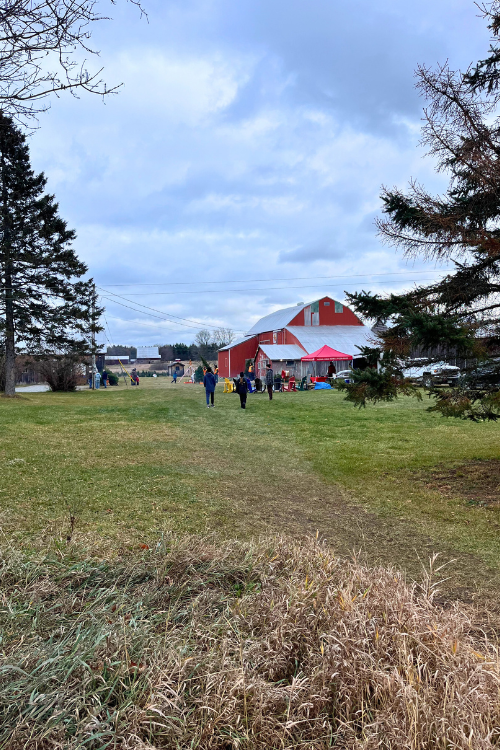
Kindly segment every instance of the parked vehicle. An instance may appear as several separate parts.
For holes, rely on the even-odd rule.
[[[489,390],[494,391],[500,389],[500,361],[490,361],[485,363],[481,363],[472,371],[465,374],[460,378],[460,382],[468,388],[483,390]]]
[[[431,387],[437,385],[444,385],[457,386],[461,372],[459,368],[444,362],[430,363],[424,359],[416,359],[411,361],[406,361],[406,367],[403,368],[403,375],[418,384],[422,384],[425,387]]]
[[[351,378],[352,378],[352,372],[351,368],[346,370],[342,370],[335,374],[335,379],[340,379],[345,381],[345,382],[349,383]]]

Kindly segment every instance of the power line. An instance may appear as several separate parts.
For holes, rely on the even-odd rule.
[[[134,324],[144,326],[149,326],[153,327],[158,331],[158,324],[149,321],[139,320],[134,322]],[[178,333],[184,333],[183,329],[166,328],[162,328],[161,331],[166,331]],[[133,308],[128,308],[134,311],[144,315],[148,315],[150,314]],[[122,318],[118,318],[113,316],[109,316],[113,319],[118,321],[122,323],[124,322]],[[170,322],[166,321],[160,320],[160,322]],[[108,299],[102,297],[100,299]],[[156,315],[152,317],[157,317]]]
[[[139,310],[135,307],[131,307],[122,303],[115,299],[100,295],[102,299],[106,299],[119,305],[132,310],[136,312],[151,316],[157,318],[162,321],[171,323],[176,321],[170,320],[161,316]],[[186,327],[199,329],[199,326],[205,326],[210,324],[200,323],[195,326],[191,326],[186,324],[178,323],[178,325],[182,325]],[[177,332],[182,331],[182,329],[169,329],[172,331]],[[244,333],[244,331],[235,331],[238,333]],[[153,310],[155,308],[147,308]],[[212,326],[216,328],[220,326]],[[156,312],[162,312],[157,310]],[[140,304],[138,303],[132,303],[135,304]]]
[[[102,291],[106,293],[135,305],[155,312],[159,312],[162,316],[168,316],[168,318],[164,317],[162,319],[168,322],[187,321],[184,323],[177,323],[178,325],[182,325],[186,327],[197,328],[200,326],[206,326],[214,328],[219,328],[219,326],[181,317],[150,307],[141,304],[105,289],[98,287]],[[106,298],[111,301],[115,301],[114,299]],[[193,322],[196,325],[188,325]],[[170,318],[174,318],[176,320],[170,320]],[[136,312],[140,312],[137,309]]]
[[[159,329],[159,325],[150,321],[138,320],[134,320],[134,325],[145,326],[154,328],[158,333]],[[161,332],[180,333],[186,332],[182,329],[177,329],[161,327]],[[122,318],[118,318],[113,316],[109,316],[113,319],[118,321],[122,323],[124,322]],[[145,313],[137,310],[134,312],[138,312],[144,315],[149,315],[149,313]],[[160,320],[159,322],[165,322]]]
[[[150,313],[144,313],[168,323],[176,322],[179,325],[190,328],[199,328],[199,326],[218,328],[219,326],[183,318],[139,303],[100,287],[97,287],[107,294],[111,294],[112,298],[101,295],[102,298],[139,313],[144,311],[136,309],[139,307],[153,311],[153,313],[161,313],[157,315]],[[201,293],[206,294],[210,293],[235,292],[264,291],[280,289],[296,289],[311,288],[316,288],[318,285],[304,286],[302,285],[298,287],[281,287],[253,289],[225,290],[209,290],[202,292],[198,291],[194,292],[181,292],[182,294]],[[137,307],[132,307],[117,301],[120,299],[129,302]],[[335,284],[337,285],[321,285],[328,287],[339,287],[344,285]],[[152,293],[155,294],[176,294],[176,292],[167,292],[165,293]],[[387,282],[379,281],[377,282],[372,282],[372,284],[383,284]],[[433,281],[433,279],[420,279],[420,281]],[[176,321],[186,321],[184,324]],[[345,286],[353,286],[353,284],[348,284]],[[164,317],[166,314],[170,318]],[[169,319],[174,317],[176,320]],[[239,333],[244,331],[235,331]],[[407,279],[400,281],[406,281]]]
[[[105,334],[109,344],[113,346],[111,334],[110,329],[105,313],[103,312],[102,314],[104,319],[105,325]],[[106,330],[107,328],[107,332],[106,334]]]
[[[353,278],[404,275],[428,273],[429,269],[425,270],[419,271],[390,272],[374,274],[353,274],[329,276],[297,277],[289,277],[265,279],[224,280],[218,281],[182,282],[157,282],[137,283],[133,282],[126,284],[106,284],[107,287],[124,287],[147,286],[174,285],[192,285],[193,283],[206,284],[243,283],[259,283],[280,281],[327,279]],[[438,272],[445,272],[450,269],[443,269]]]
[[[258,288],[242,288],[238,289],[206,290],[176,291],[172,292],[159,292],[127,293],[131,296],[158,296],[196,294],[222,294],[228,292],[264,292],[272,290],[293,289],[299,289],[318,288],[319,285],[323,288],[342,288],[345,286],[353,286],[358,284],[316,284],[312,285],[285,286]],[[384,281],[366,282],[366,283],[377,284],[384,284],[388,282]],[[419,279],[419,281],[434,281],[434,279]],[[412,279],[402,279],[401,281],[415,281]],[[111,294],[108,290],[103,290]]]

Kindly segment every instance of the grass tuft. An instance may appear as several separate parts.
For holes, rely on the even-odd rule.
[[[498,690],[500,675],[497,651],[484,633],[474,631],[471,611],[455,602],[442,610],[434,600],[436,587],[428,576],[421,587],[407,585],[399,572],[382,568],[370,569],[334,556],[326,546],[314,540],[294,541],[271,537],[252,544],[219,542],[193,537],[164,538],[155,549],[110,562],[77,557],[77,552],[37,559],[12,552],[3,559],[1,570],[0,746],[9,750],[67,748],[179,749],[288,748],[369,750],[376,748],[495,748],[500,741]]]

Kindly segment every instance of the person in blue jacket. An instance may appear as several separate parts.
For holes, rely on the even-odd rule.
[[[205,375],[203,379],[203,384],[205,388],[206,392],[206,400],[208,408],[214,407],[214,396],[216,381],[211,367],[208,367]]]

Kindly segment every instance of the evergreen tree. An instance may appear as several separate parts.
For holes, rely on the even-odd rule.
[[[92,330],[99,330],[95,323],[99,310],[91,311],[93,281],[79,281],[88,269],[77,257],[71,245],[76,235],[58,215],[58,206],[53,196],[45,193],[46,179],[43,174],[36,175],[32,169],[25,137],[10,118],[0,115],[0,200],[1,212],[0,237],[0,336],[3,340],[5,363],[5,394],[12,397],[15,393],[15,351],[26,351],[31,353],[56,352],[60,353],[89,351],[84,337]]]
[[[412,181],[407,191],[383,189],[382,197],[385,216],[378,224],[382,238],[405,253],[407,257],[422,257],[453,264],[454,270],[438,282],[401,294],[383,296],[364,292],[347,295],[351,305],[360,315],[386,325],[380,336],[380,349],[395,355],[383,370],[369,375],[356,374],[353,383],[345,387],[351,400],[362,406],[374,397],[390,399],[407,388],[398,358],[404,358],[416,347],[426,351],[431,359],[442,359],[447,355],[464,357],[477,363],[489,362],[486,379],[475,366],[456,391],[439,391],[435,408],[448,416],[459,416],[474,419],[496,419],[500,417],[500,363],[495,359],[500,347],[500,121],[498,114],[500,74],[500,0],[483,9],[494,38],[489,57],[463,74],[443,65],[434,70],[423,67],[417,69],[417,87],[429,103],[424,112],[423,143],[437,160],[438,170],[450,174],[449,187],[443,196],[434,196]]]
[[[137,348],[125,345],[108,345],[106,350],[107,355],[121,355],[128,356],[132,359],[137,359]]]
[[[174,358],[183,360],[187,360],[192,359],[192,353],[191,348],[187,344],[183,343],[177,343],[172,345],[173,352]]]

